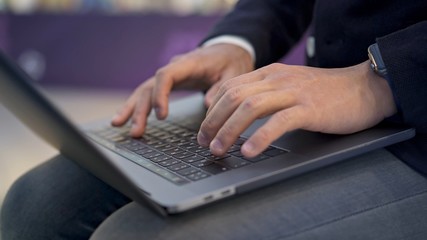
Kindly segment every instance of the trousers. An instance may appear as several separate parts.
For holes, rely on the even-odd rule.
[[[283,181],[279,183],[181,214],[165,218],[134,202],[60,154],[38,166],[19,178],[11,187],[2,206],[1,217],[1,232],[3,240],[28,239],[155,239],[360,239],[427,239],[427,178],[415,171],[384,149],[380,149],[348,160]]]

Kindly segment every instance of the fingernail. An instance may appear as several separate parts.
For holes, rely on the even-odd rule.
[[[210,147],[210,148],[212,152],[222,154],[224,150],[224,146],[223,145],[218,139],[215,139],[211,142]]]
[[[199,131],[197,138],[198,142],[201,146],[205,146],[205,147],[209,146],[209,142],[207,138],[206,137],[203,132]]]
[[[256,150],[254,144],[251,142],[247,141],[242,145],[241,150],[244,155],[252,155],[250,156],[254,155],[254,154]]]

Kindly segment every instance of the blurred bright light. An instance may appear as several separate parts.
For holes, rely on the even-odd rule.
[[[19,14],[37,12],[55,12],[59,13],[64,12],[86,12],[90,11],[103,12],[109,14],[136,13],[156,12],[176,14],[179,15],[202,14],[212,14],[226,12],[238,1],[236,0],[0,0],[0,11],[10,11]]]

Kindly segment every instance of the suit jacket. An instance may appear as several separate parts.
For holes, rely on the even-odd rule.
[[[315,55],[307,58],[307,65],[324,68],[345,67],[357,64],[367,60],[367,47],[377,41],[388,72],[388,80],[398,107],[398,113],[388,120],[411,126],[417,130],[416,138],[388,147],[391,152],[421,172],[427,175],[427,0],[402,1],[398,0],[381,0],[377,1],[363,0],[348,0],[344,1],[328,0],[241,0],[236,4],[235,9],[224,17],[214,28],[205,40],[221,35],[228,34],[240,36],[246,39],[253,45],[256,55],[256,67],[261,67],[276,61],[289,51],[292,46],[301,38],[306,31],[315,38]]]

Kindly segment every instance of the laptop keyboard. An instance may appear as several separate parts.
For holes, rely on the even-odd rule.
[[[200,146],[197,142],[197,131],[191,130],[190,126],[194,123],[187,122],[173,123],[169,121],[155,121],[148,124],[143,137],[139,138],[131,138],[128,134],[129,130],[129,126],[118,128],[107,126],[101,129],[88,132],[88,135],[95,141],[120,155],[141,166],[178,185],[182,185],[188,183],[200,180],[208,177],[242,167],[280,155],[288,153],[287,151],[271,146],[258,156],[254,158],[244,158],[239,149],[246,139],[240,138],[235,142],[224,156],[214,156],[208,148]]]

